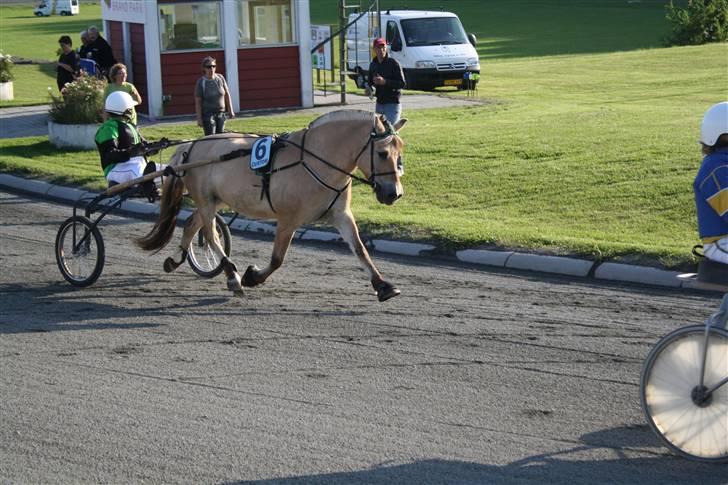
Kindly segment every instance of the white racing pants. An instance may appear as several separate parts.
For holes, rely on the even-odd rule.
[[[114,182],[120,184],[143,176],[147,161],[143,156],[137,156],[131,158],[125,162],[116,164],[106,177],[109,182]],[[156,170],[162,170],[167,166],[155,162]],[[160,179],[155,179],[155,182],[159,182]]]
[[[703,244],[703,252],[706,258],[710,259],[710,260],[725,264],[728,264],[728,236],[718,240],[713,243]]]

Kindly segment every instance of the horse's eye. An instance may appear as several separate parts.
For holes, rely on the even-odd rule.
[[[379,151],[378,154],[380,158],[385,159],[388,157],[388,152],[386,151]]]

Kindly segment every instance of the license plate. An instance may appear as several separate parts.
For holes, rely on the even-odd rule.
[[[462,83],[462,79],[447,79],[445,80],[444,81],[444,85],[447,86],[460,86]]]

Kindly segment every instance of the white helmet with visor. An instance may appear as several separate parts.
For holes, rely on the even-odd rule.
[[[719,137],[724,134],[728,134],[728,100],[714,105],[706,111],[702,122],[700,142],[705,145],[711,147],[717,143]]]
[[[121,91],[115,91],[106,98],[105,105],[105,110],[106,112],[118,115],[123,115],[137,104],[128,93]]]

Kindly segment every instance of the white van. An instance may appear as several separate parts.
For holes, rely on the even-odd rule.
[[[80,10],[79,5],[79,0],[44,0],[34,9],[34,15],[39,16],[50,16],[54,10],[56,14],[64,16],[78,15]]]
[[[439,86],[474,87],[479,78],[480,64],[475,45],[476,40],[474,34],[466,34],[458,17],[454,13],[433,11],[389,10],[381,13],[381,22],[389,48],[389,55],[400,63],[404,72],[408,89],[431,90]],[[349,22],[355,22],[347,29],[348,68],[351,78],[356,80],[358,86],[363,88],[370,62],[373,58],[372,43],[374,39],[381,36],[376,22],[377,12],[369,12],[362,15],[358,13],[349,15]]]

